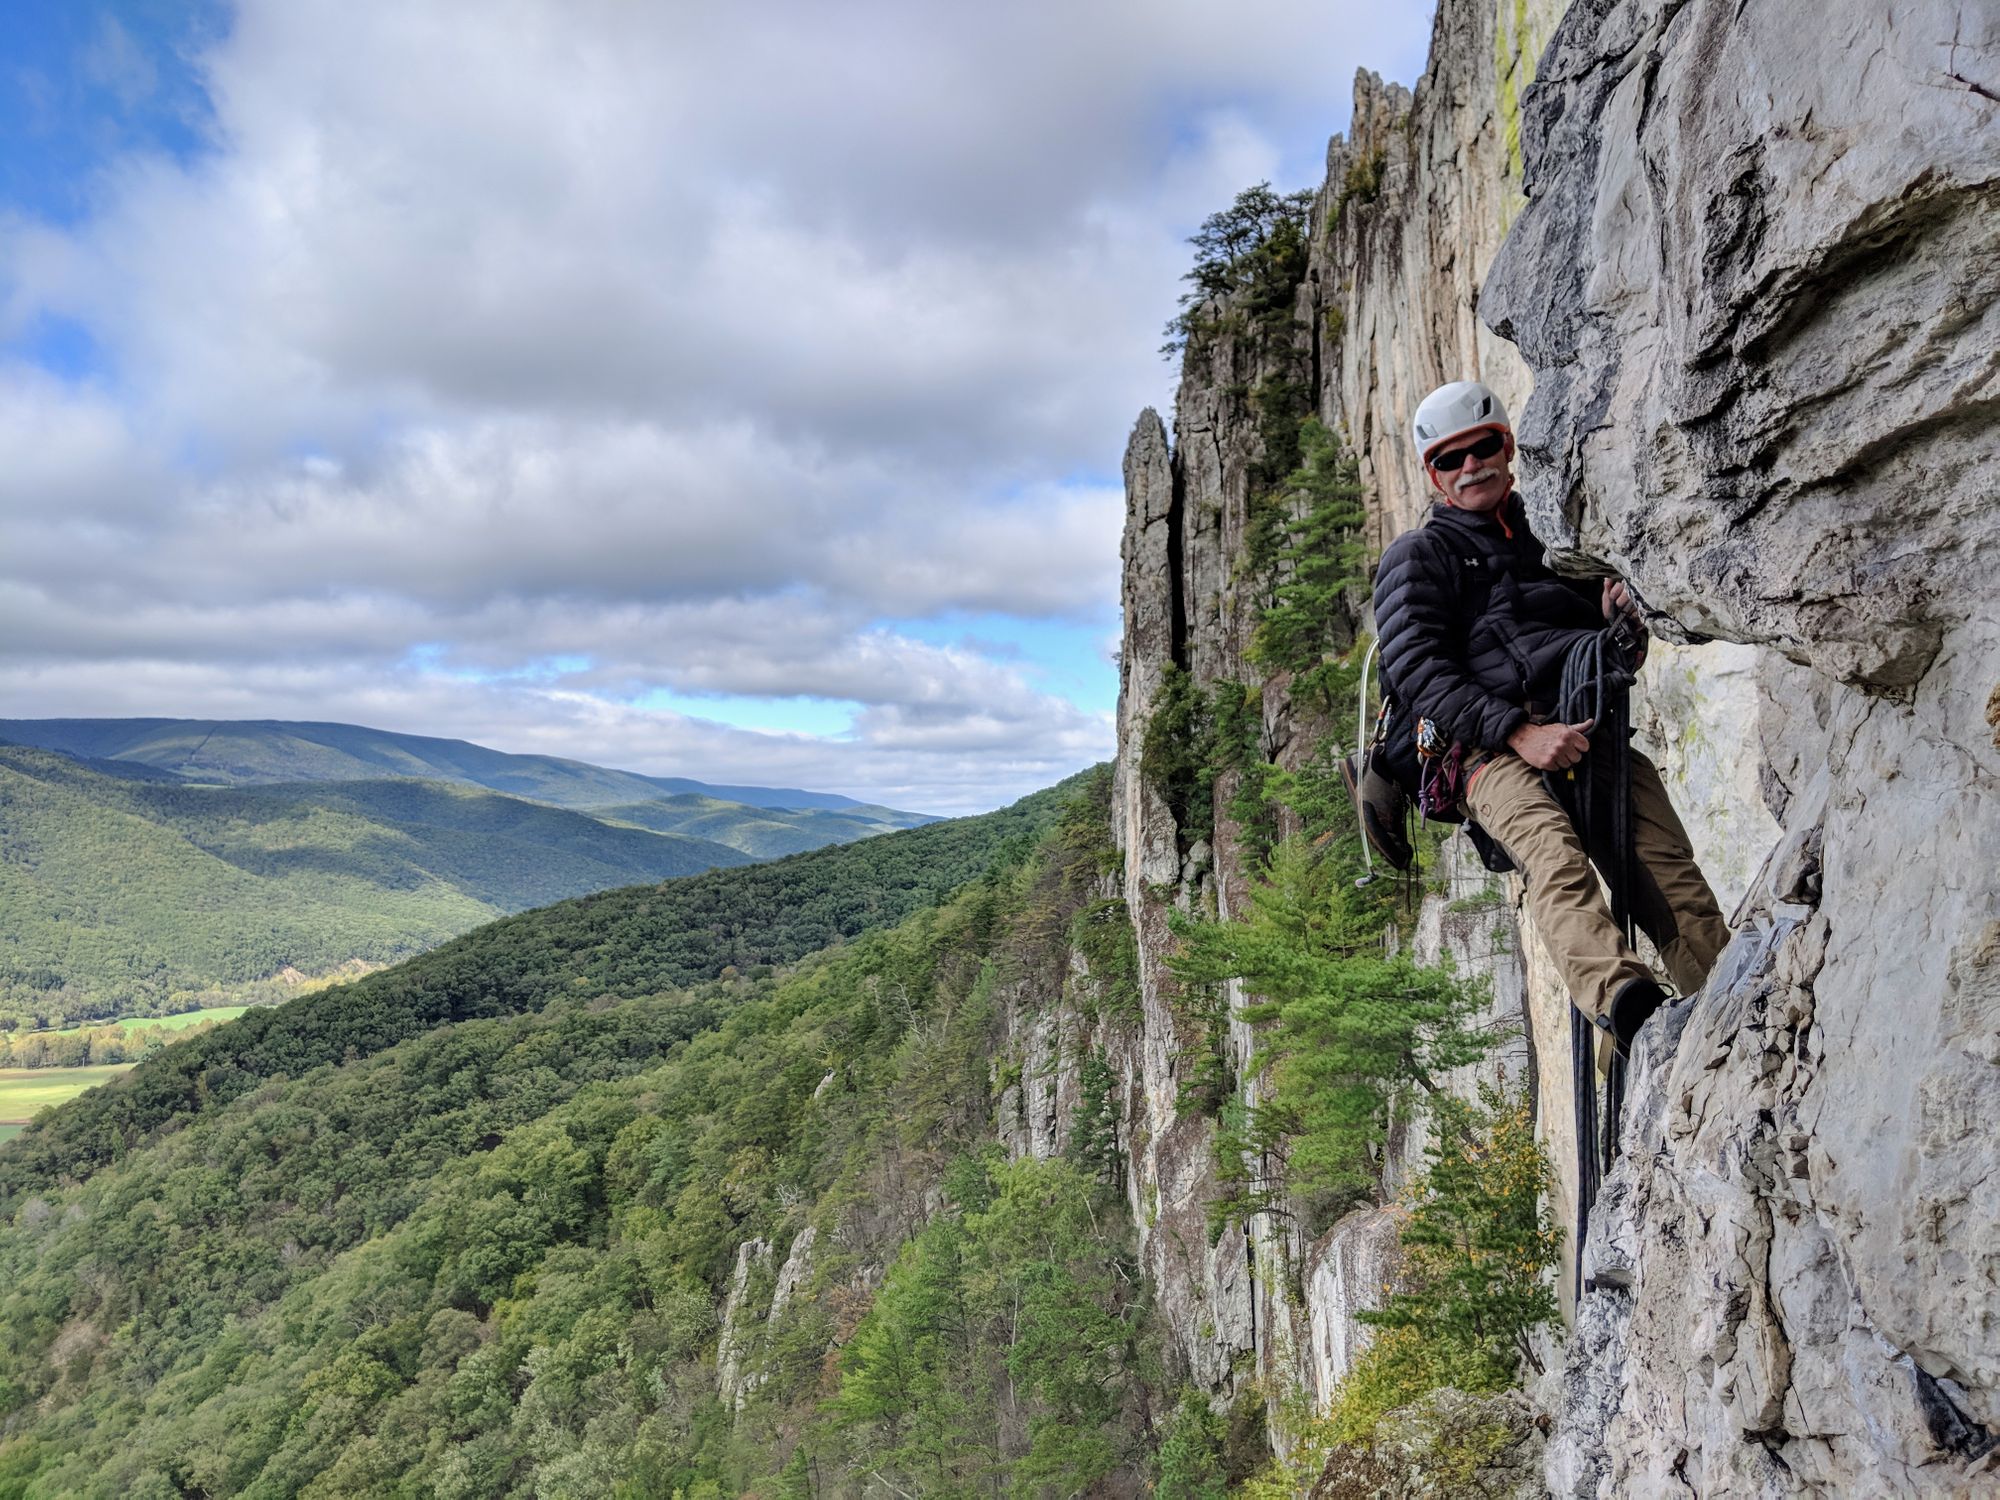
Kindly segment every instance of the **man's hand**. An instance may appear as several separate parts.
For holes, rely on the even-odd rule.
[[[1575,765],[1589,749],[1588,733],[1594,724],[1594,719],[1580,724],[1523,724],[1509,736],[1508,744],[1525,762],[1539,770],[1548,771],[1566,769]]]
[[[1622,617],[1630,636],[1632,663],[1634,669],[1644,662],[1647,653],[1648,631],[1642,615],[1626,584],[1621,580],[1606,578],[1603,583],[1601,606],[1605,620],[1614,624]]]
[[[1614,611],[1622,613],[1636,631],[1643,636],[1646,630],[1643,617],[1626,584],[1621,580],[1606,578],[1603,582],[1601,604],[1604,617],[1609,623],[1614,617]]]

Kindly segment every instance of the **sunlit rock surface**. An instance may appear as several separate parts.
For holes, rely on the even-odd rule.
[[[1994,578],[2000,520],[1989,478],[2000,397],[2000,14],[1987,4],[1830,2],[1812,13],[1698,0],[1579,0],[1556,33],[1525,111],[1531,200],[1490,279],[1481,311],[1535,366],[1535,395],[1521,423],[1535,520],[1573,551],[1630,575],[1665,627],[1763,645],[1799,664],[1760,663],[1759,783],[1785,834],[1757,881],[1726,977],[1650,1037],[1619,1169],[1599,1211],[1599,1289],[1583,1300],[1548,1475],[1559,1494],[1985,1494],[2000,1489],[1993,1444],[2000,1422],[2000,913]]]

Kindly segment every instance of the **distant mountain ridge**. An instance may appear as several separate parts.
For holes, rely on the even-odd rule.
[[[0,1028],[64,1024],[266,998],[280,971],[324,975],[354,961],[378,965],[407,957],[495,917],[583,894],[773,859],[937,822],[832,794],[767,788],[711,788],[767,798],[761,806],[680,789],[703,783],[650,777],[553,757],[511,755],[461,741],[399,735],[348,725],[247,721],[85,719],[0,722]]]
[[[232,785],[409,777],[456,782],[574,809],[596,809],[690,794],[761,808],[834,811],[860,815],[887,827],[913,827],[933,820],[930,816],[883,808],[841,795],[800,789],[708,784],[684,777],[655,777],[560,757],[504,752],[462,740],[405,734],[334,722],[149,718],[0,719],[0,740],[93,760],[151,766],[194,781]]]
[[[860,804],[846,810],[757,808],[688,792],[643,802],[589,808],[589,815],[611,824],[716,841],[758,859],[776,858],[835,843],[849,842],[923,823],[900,823],[889,819],[908,816]]]
[[[597,890],[659,881],[752,862],[753,854],[673,829],[650,830],[475,787],[421,779],[222,786],[101,774],[96,763],[33,747],[0,745],[0,1026],[55,1024],[127,1014],[158,1014],[188,1003],[183,997],[218,988],[233,995],[288,968],[324,974],[351,960],[392,963],[501,915]]]

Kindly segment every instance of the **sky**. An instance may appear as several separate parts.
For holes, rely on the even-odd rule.
[[[11,0],[0,29],[0,477],[0,717],[145,715],[336,720],[706,780],[809,787],[939,814],[993,808],[1113,753],[1122,448],[1142,407],[1170,408],[1174,372],[1157,354],[1198,222],[1249,184],[1316,185],[1359,65],[1410,82],[1430,36],[1430,0],[954,4],[907,0],[725,5],[627,0]]]

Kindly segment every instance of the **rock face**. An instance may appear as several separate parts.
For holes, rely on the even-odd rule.
[[[1561,1494],[1980,1493],[2000,1488],[1992,1435],[2000,1430],[2000,902],[1991,873],[2000,861],[1999,613],[1990,602],[2000,516],[1979,473],[2000,416],[2000,18],[1990,3],[1831,1],[1812,13],[1727,0],[1442,0],[1427,73],[1412,93],[1360,75],[1351,130],[1332,143],[1288,340],[1223,338],[1186,363],[1172,428],[1145,414],[1129,445],[1117,821],[1143,982],[1143,1023],[1125,1055],[1133,1199],[1165,1320],[1191,1378],[1224,1397],[1252,1374],[1325,1396],[1358,1345],[1354,1314],[1393,1257],[1392,1235],[1363,1212],[1310,1243],[1270,1222],[1206,1244],[1209,1125],[1175,1108],[1188,1023],[1165,965],[1172,909],[1238,910],[1248,882],[1233,828],[1191,834],[1138,772],[1143,730],[1169,674],[1261,684],[1266,756],[1296,767],[1324,730],[1246,657],[1251,614],[1236,585],[1261,437],[1251,392],[1291,378],[1359,459],[1375,546],[1420,520],[1424,504],[1403,421],[1424,390],[1468,374],[1493,384],[1516,412],[1534,524],[1572,566],[1630,577],[1663,640],[1646,672],[1637,719],[1740,935],[1709,991],[1654,1028],[1634,1079],[1623,1161],[1606,1184],[1568,1362],[1542,1393],[1556,1416],[1547,1480]],[[1468,885],[1424,913],[1424,945],[1490,977],[1525,1039],[1508,1065],[1536,1078],[1543,1133],[1571,1195],[1566,1002],[1510,887],[1473,931],[1461,921]],[[1409,1137],[1384,1166],[1391,1182],[1422,1147]],[[1232,1027],[1232,1061],[1245,1068],[1254,1039]]]
[[[1995,567],[2000,567],[2000,513],[1986,477],[2000,406],[2000,18],[1991,5],[1927,0],[1895,9],[1831,0],[1811,17],[1717,0],[1578,0],[1556,32],[1524,111],[1531,200],[1488,280],[1481,312],[1534,366],[1535,391],[1520,423],[1537,531],[1633,579],[1662,629],[1761,645],[1759,779],[1786,829],[1751,897],[1748,926],[1706,994],[1654,1035],[1596,1227],[1599,1288],[1583,1300],[1548,1475],[1559,1494],[1992,1493],[2000,1404],[2000,921]]]
[[[1257,1380],[1266,1391],[1300,1390],[1324,1399],[1368,1334],[1354,1314],[1373,1304],[1395,1252],[1393,1224],[1381,1210],[1362,1210],[1311,1240],[1292,1225],[1263,1217],[1209,1245],[1206,1207],[1216,1194],[1209,1119],[1180,1107],[1191,1022],[1167,966],[1172,911],[1237,912],[1248,898],[1247,862],[1225,814],[1214,831],[1183,829],[1139,768],[1144,733],[1168,676],[1178,669],[1205,689],[1221,682],[1251,683],[1262,696],[1261,750],[1273,764],[1295,769],[1321,747],[1326,725],[1249,656],[1254,606],[1241,582],[1252,499],[1266,455],[1260,397],[1287,383],[1303,389],[1306,409],[1345,439],[1368,490],[1368,541],[1376,547],[1420,519],[1425,507],[1405,434],[1407,410],[1445,379],[1476,373],[1518,405],[1528,394],[1527,367],[1476,315],[1486,268],[1520,206],[1518,100],[1561,7],[1558,0],[1442,0],[1428,70],[1412,92],[1360,73],[1349,133],[1332,141],[1288,333],[1237,328],[1189,353],[1177,395],[1172,439],[1157,414],[1143,413],[1127,446],[1117,830],[1139,950],[1144,1017],[1129,1059],[1133,1203],[1147,1269],[1187,1378],[1222,1400]],[[1415,926],[1420,957],[1452,960],[1493,987],[1495,1025],[1515,1035],[1482,1069],[1445,1081],[1467,1095],[1493,1076],[1554,1088],[1568,1068],[1531,1065],[1530,1033],[1567,1049],[1567,1005],[1516,924],[1517,893],[1488,880],[1462,845],[1451,845],[1443,893],[1426,898]],[[1390,1192],[1422,1158],[1422,1129],[1414,1124],[1393,1144],[1383,1171]],[[1229,1061],[1254,1103],[1254,1035],[1239,1022],[1228,1028]],[[1696,753],[1689,756],[1715,786],[1736,784]],[[1546,1118],[1567,1121],[1567,1101],[1545,1102]],[[1734,717],[1746,740],[1753,715],[1739,702]],[[1559,1164],[1574,1157],[1564,1138],[1552,1146]],[[1225,805],[1235,784],[1225,775],[1216,802]],[[1743,698],[1751,674],[1745,665],[1734,677]]]
[[[1528,394],[1526,366],[1475,316],[1486,267],[1520,205],[1517,98],[1561,6],[1554,0],[1443,0],[1428,70],[1412,92],[1360,73],[1349,133],[1333,140],[1313,212],[1309,256],[1287,332],[1239,328],[1206,342],[1185,360],[1171,438],[1156,413],[1142,414],[1128,444],[1116,821],[1139,952],[1143,1011],[1139,1036],[1127,1056],[1132,1201],[1147,1270],[1180,1371],[1220,1401],[1250,1388],[1327,1397],[1368,1335],[1355,1313],[1374,1304],[1397,1254],[1393,1220],[1381,1209],[1361,1209],[1316,1237],[1266,1215],[1210,1244],[1207,1209],[1216,1194],[1210,1118],[1181,1106],[1193,1022],[1167,966],[1172,911],[1234,912],[1248,900],[1248,862],[1225,812],[1213,831],[1183,828],[1139,767],[1145,730],[1169,674],[1180,670],[1204,689],[1223,682],[1252,684],[1262,699],[1261,750],[1273,764],[1296,769],[1322,746],[1325,723],[1248,655],[1255,618],[1242,567],[1266,445],[1261,399],[1284,385],[1303,390],[1306,410],[1346,438],[1368,490],[1368,539],[1375,547],[1415,522],[1425,509],[1404,434],[1407,409],[1445,379],[1476,372],[1518,402]],[[1546,983],[1531,985],[1529,953],[1514,920],[1515,895],[1489,879],[1460,843],[1448,854],[1445,891],[1426,898],[1415,925],[1418,955],[1488,980],[1496,1000],[1489,1023],[1513,1036],[1482,1068],[1444,1082],[1469,1096],[1481,1081],[1532,1077],[1527,1037],[1536,1020],[1554,1036],[1567,1002]],[[1390,1192],[1422,1158],[1422,1129],[1413,1123],[1391,1146],[1383,1176]],[[1253,1103],[1255,1035],[1238,1020],[1227,1029],[1228,1060]],[[1235,785],[1225,774],[1215,801],[1224,807]]]
[[[1950,633],[1981,605],[1937,575],[1936,558],[1975,549],[1997,522],[1971,472],[1988,447],[2000,321],[1994,118],[2000,19],[1990,5],[1939,0],[1899,8],[1893,20],[1863,3],[1820,6],[1811,27],[1777,10],[1668,0],[1620,5],[1594,0],[1573,10],[1552,47],[1526,115],[1536,203],[1509,241],[1484,306],[1490,323],[1518,343],[1537,371],[1536,393],[1520,423],[1537,523],[1589,558],[1626,568],[1644,561],[1648,601],[1690,631],[1769,644],[1845,684],[1908,701]]]
[[[721,1325],[717,1354],[717,1384],[719,1397],[733,1410],[740,1410],[758,1382],[758,1376],[744,1368],[752,1336],[752,1280],[769,1263],[773,1249],[768,1241],[758,1237],[739,1244],[720,1320]]]
[[[1321,417],[1346,433],[1370,490],[1371,541],[1378,548],[1421,521],[1429,503],[1409,449],[1408,418],[1424,395],[1447,380],[1472,378],[1486,381],[1516,411],[1529,392],[1527,369],[1514,349],[1483,326],[1476,313],[1486,272],[1521,204],[1519,102],[1564,0],[1441,0],[1426,70],[1413,94],[1364,70],[1355,80],[1353,121],[1347,134],[1330,142],[1318,214],[1327,231],[1309,278],[1326,347],[1320,395]]]

